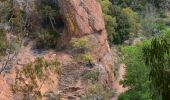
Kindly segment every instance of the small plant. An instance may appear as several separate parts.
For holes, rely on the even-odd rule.
[[[30,63],[25,66],[24,69],[17,74],[16,81],[14,85],[12,85],[12,89],[13,93],[16,93],[17,91],[23,93],[24,96],[24,100],[26,99],[27,100],[27,99],[31,100],[38,99],[42,99],[42,95],[40,90],[42,86],[40,85],[43,84],[44,84],[44,82],[47,78],[48,80],[48,74],[47,76],[46,70],[52,70],[52,72],[54,68],[55,72],[58,72],[55,74],[61,74],[60,62],[56,59],[48,61],[41,57],[38,57],[35,61],[34,63]],[[42,84],[39,85],[39,83],[40,83]]]
[[[85,97],[82,97],[81,100],[108,100],[112,97],[114,93],[110,90],[105,89],[103,85],[102,84],[98,82],[98,83],[95,84],[89,83],[88,88],[86,92],[86,93]]]
[[[54,31],[46,31],[41,33],[37,36],[38,38],[37,39],[36,48],[44,48],[49,49],[50,48],[55,49],[59,39],[57,38],[59,38],[59,34]]]
[[[85,51],[89,50],[94,46],[92,46],[88,37],[83,37],[81,38],[73,38],[71,41],[71,43],[74,49],[79,50]]]
[[[99,77],[100,73],[97,69],[97,71],[95,70],[96,71],[91,70],[93,71],[85,71],[82,75],[83,79],[87,80],[91,80],[93,83],[99,81]]]
[[[35,66],[34,64],[35,68],[35,72],[38,76],[42,76],[43,74],[43,70],[42,72],[44,65],[44,59],[39,57],[35,60]]]
[[[93,60],[93,58],[90,52],[90,50],[95,46],[93,45],[92,44],[90,40],[91,39],[87,37],[83,37],[81,38],[73,38],[71,41],[71,42],[74,52],[77,54],[74,56],[77,61],[81,63],[88,64],[92,64]]]
[[[5,53],[8,46],[7,39],[5,34],[3,30],[1,28],[0,31],[0,56],[4,56]]]
[[[12,3],[11,2],[13,1],[9,0],[0,0],[0,8],[1,6],[0,11],[1,14],[0,19],[0,23],[4,23],[9,22],[7,20],[12,8],[12,4],[11,6]]]
[[[78,62],[88,64],[92,64],[93,60],[93,58],[91,54],[90,53],[86,53],[84,54],[77,54],[75,57],[75,58]]]
[[[18,13],[17,11],[15,15],[12,14],[12,16],[9,20],[9,23],[11,27],[11,31],[16,33],[16,35],[20,38],[21,38],[27,35],[26,31],[26,27],[25,23],[26,23],[24,19],[24,14],[26,13],[21,10],[18,11]]]

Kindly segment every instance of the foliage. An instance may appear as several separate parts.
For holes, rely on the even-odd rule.
[[[139,18],[138,14],[131,9],[129,8],[123,8],[122,11],[127,17],[130,24],[130,34],[136,34],[138,31],[140,26],[139,19],[137,18]]]
[[[14,85],[12,85],[12,90],[14,93],[18,92],[22,92],[24,96],[24,99],[42,99],[42,95],[43,96],[40,91],[40,90],[42,86],[40,85],[43,85],[45,80],[48,79],[48,76],[46,72],[48,70],[55,71],[56,73],[56,74],[60,75],[61,73],[60,63],[59,63],[57,59],[49,61],[48,61],[43,58],[37,58],[34,63],[30,63],[26,65],[23,69],[24,70],[19,71],[19,72],[16,77],[16,78],[15,82],[16,81]],[[40,83],[42,84],[39,84]]]
[[[95,84],[93,84],[90,82],[89,82],[87,91],[85,97],[82,97],[81,100],[109,100],[112,96],[113,94],[111,90],[109,90],[105,89],[103,85],[100,83],[99,82]]]
[[[89,38],[87,37],[84,37],[80,38],[72,38],[71,43],[73,47],[73,48],[78,49],[89,50],[93,47],[91,43],[90,42]]]
[[[139,0],[117,0],[118,2],[113,3],[116,4],[124,8],[129,7],[136,11],[142,11],[143,10],[147,0],[141,0],[143,1]]]
[[[24,12],[20,11],[17,11],[19,12],[15,15],[11,15],[13,16],[9,19],[9,24],[10,24],[12,29],[10,30],[13,32],[15,32],[20,39],[24,36],[28,34],[26,33],[25,28],[25,24],[24,20],[25,22],[24,17]]]
[[[49,49],[50,48],[55,49],[58,43],[59,39],[59,34],[54,31],[50,30],[52,31],[43,31],[42,33],[38,34],[37,39],[36,48],[38,48],[41,49],[39,48],[44,49]]]
[[[141,34],[147,37],[157,36],[162,35],[167,28],[167,27],[164,22],[160,21],[155,21],[154,19],[152,20],[147,19],[143,19],[141,23],[142,23],[142,29],[143,33],[142,31],[143,34]]]
[[[1,6],[0,11],[0,15],[1,13],[0,19],[0,23],[4,23],[7,22],[9,16],[11,11],[12,5],[11,6],[11,1],[9,0],[1,0],[0,3],[0,8]]]
[[[117,26],[115,30],[116,30],[117,34],[115,36],[114,42],[117,43],[121,43],[128,39],[129,37],[130,28],[130,24],[129,24],[127,16],[121,11],[121,8],[114,6],[112,6],[112,12],[116,12],[114,13],[114,17],[115,15],[116,17]]]
[[[136,11],[142,11],[145,7],[145,5],[149,3],[150,4],[151,4],[157,8],[160,9],[168,9],[170,4],[170,1],[168,0],[116,0],[118,1],[113,3],[116,4],[124,8],[129,7]]]
[[[128,90],[127,92],[123,93],[119,96],[118,100],[143,100],[148,99],[146,100],[151,100],[151,98],[145,98],[143,97],[147,97],[150,95],[146,96],[148,95],[143,95],[143,92],[139,91]]]
[[[56,10],[52,9],[52,7],[47,5],[46,6],[42,8],[41,13],[44,19],[46,24],[47,24],[49,20],[51,27],[52,25],[53,30],[55,28],[54,23],[55,25],[55,21],[54,17],[55,17],[57,13],[56,14]]]
[[[153,99],[157,99],[160,95],[161,100],[166,100],[170,99],[170,87],[169,89],[170,83],[170,78],[169,80],[170,71],[169,73],[170,67],[170,57],[169,52],[170,46],[166,39],[162,38],[156,38],[152,40],[151,45],[148,45],[143,48],[144,57],[146,65],[150,68],[149,75],[151,81],[152,91],[153,89]],[[154,98],[156,95],[158,97],[156,98]]]
[[[109,15],[104,14],[105,21],[106,25],[106,29],[108,33],[108,39],[110,42],[111,44],[114,40],[115,36],[115,34],[117,34],[115,30],[115,27],[117,27],[116,18]]]
[[[100,73],[98,70],[93,70],[95,71],[91,70],[91,71],[88,70],[84,72],[83,73],[82,75],[83,79],[87,80],[91,80],[94,84],[94,82],[98,82],[99,81],[99,77]]]
[[[169,44],[170,42],[170,28],[168,28],[164,31],[163,35],[165,39],[166,37],[166,39],[168,42]]]
[[[123,42],[128,39],[129,39],[130,35],[132,35],[132,36],[136,34],[137,34],[137,33],[139,29],[139,25],[140,26],[138,17],[137,13],[135,13],[132,9],[128,8],[121,8],[115,5],[111,4],[112,3],[108,0],[100,0],[100,4],[101,3],[104,14],[105,21],[106,25],[106,29],[108,33],[108,38],[110,43],[114,43],[113,42],[118,44]]]
[[[123,56],[122,59],[124,64],[125,62],[126,66],[126,75],[125,75],[123,80],[119,83],[124,84],[122,85],[129,88],[129,90],[128,91],[121,95],[120,94],[119,100],[143,100],[145,98],[151,98],[150,86],[150,82],[148,76],[149,71],[147,67],[145,65],[143,58],[142,49],[145,44],[149,44],[151,42],[149,41],[145,41],[145,42],[140,44],[136,46],[123,46],[121,49],[121,51]]]
[[[7,40],[6,35],[2,29],[0,29],[0,57],[4,55],[5,55],[6,51],[7,47],[8,49],[8,44]]]
[[[48,29],[56,30],[56,28],[60,28],[64,26],[61,15],[60,15],[58,6],[57,6],[56,2],[52,0],[47,0],[49,1],[45,0],[40,0],[40,2],[38,6],[38,11],[41,16],[42,20],[42,24],[43,28]]]
[[[100,0],[100,3],[102,7],[103,13],[107,15],[109,14],[110,10],[111,9],[109,9],[111,5],[112,7],[112,3],[108,0]]]
[[[75,55],[74,56],[74,57],[77,61],[81,63],[85,64],[89,65],[87,64],[92,64],[93,60],[93,58],[90,52],[94,46],[91,42],[90,38],[88,37],[83,37],[81,38],[72,38],[71,43],[71,44],[73,48],[73,51],[77,54]]]
[[[76,61],[80,62],[81,63],[87,64],[87,65],[92,63],[93,62],[93,58],[91,54],[92,53],[87,52],[89,53],[79,54],[78,53],[75,57]]]

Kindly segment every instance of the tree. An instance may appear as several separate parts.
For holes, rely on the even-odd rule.
[[[54,26],[55,22],[54,16],[56,16],[57,12],[56,14],[56,10],[52,9],[52,7],[47,5],[44,7],[43,8],[41,11],[42,14],[44,18],[49,20],[51,25],[54,30],[55,28]]]
[[[161,100],[170,100],[170,77],[170,55],[169,48],[170,50],[170,45],[167,41],[166,39],[162,38],[156,38],[152,40],[151,45],[148,45],[143,48],[144,57],[146,65],[150,68],[149,76],[151,81],[151,85],[153,92],[153,97],[154,100],[158,98],[157,95],[158,97],[159,96]],[[156,98],[154,98],[155,97],[156,95]]]
[[[129,24],[130,22],[130,33],[134,35],[138,32],[140,26],[138,14],[132,10],[132,9],[128,7],[129,8],[123,8],[122,11],[127,17],[128,19]]]
[[[129,7],[134,10],[137,11],[142,11],[145,5],[147,0],[117,0],[116,4],[124,8]]]
[[[123,80],[120,81],[120,82],[124,87],[128,87],[128,91],[120,95],[118,100],[145,100],[147,98],[149,100],[151,98],[151,94],[149,86],[150,82],[149,83],[148,72],[149,72],[147,67],[145,65],[143,58],[142,49],[144,44],[149,44],[150,42],[151,41],[147,41],[145,42],[140,44],[136,46],[122,46],[121,50],[123,58],[122,56],[122,60],[125,65],[126,65],[125,70],[126,68],[126,73]]]
[[[108,38],[110,43],[112,43],[113,42],[115,38],[115,34],[117,34],[115,30],[116,26],[117,28],[116,18],[109,15],[104,14],[104,17],[106,25],[106,29],[108,33]]]
[[[115,30],[117,34],[114,34],[114,43],[118,44],[123,42],[128,39],[129,39],[130,29],[130,21],[128,20],[128,16],[124,13],[120,7],[113,5],[110,7],[111,12],[110,10],[110,14],[112,17],[116,17],[117,28],[116,26],[115,29]]]

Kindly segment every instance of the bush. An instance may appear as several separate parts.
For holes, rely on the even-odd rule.
[[[55,29],[60,29],[64,27],[64,23],[62,19],[61,14],[59,12],[59,8],[55,1],[51,0],[53,1],[41,0],[38,6],[38,11],[40,15],[40,16],[42,19],[42,24],[43,28],[48,29],[57,30]]]
[[[90,39],[88,37],[82,37],[82,38],[72,38],[71,43],[73,47],[76,51],[81,51],[82,52],[82,51],[87,51],[90,50],[93,47],[92,44],[90,43]],[[81,51],[81,50],[83,50]]]
[[[147,0],[141,0],[143,1],[139,0],[118,0],[118,2],[116,4],[124,8],[129,7],[134,10],[137,11],[142,11],[143,10]]]
[[[149,73],[149,69],[145,64],[143,57],[143,53],[142,52],[144,45],[149,44],[150,44],[150,41],[144,41],[144,42],[139,44],[135,46],[122,46],[121,50],[123,57],[122,55],[122,60],[126,65],[126,73],[123,80],[120,81],[120,82],[124,87],[128,87],[129,90],[121,95],[120,96],[119,100],[144,100],[144,98],[152,99],[151,98],[151,91],[149,87],[150,87],[150,83],[148,75]]]
[[[94,84],[90,83],[89,82],[88,87],[85,97],[82,97],[81,100],[108,100],[113,96],[113,92],[110,90],[105,89],[103,85],[102,84],[98,82],[99,83]]]
[[[114,43],[113,42],[117,44],[123,43],[125,40],[130,39],[128,38],[132,35],[133,36],[137,34],[140,27],[139,21],[137,13],[135,13],[132,9],[128,8],[121,8],[117,6],[112,4],[109,0],[100,0],[100,4],[101,3],[104,14],[105,21],[106,25],[106,29],[108,33],[108,38],[110,43]]]
[[[8,44],[7,40],[6,35],[2,29],[0,29],[0,57],[5,55],[6,51],[7,47],[8,49]]]
[[[37,39],[36,48],[40,49],[44,48],[42,49],[50,49],[48,48],[56,49],[57,43],[58,45],[59,38],[59,34],[54,31],[47,31],[43,32],[39,34]]]
[[[136,35],[137,34],[140,27],[139,18],[138,14],[131,9],[129,8],[123,8],[122,11],[127,17],[128,19],[128,21],[130,25],[130,34],[132,35]]]
[[[81,38],[74,38],[71,40],[71,44],[73,48],[74,54],[75,52],[74,58],[79,62],[87,65],[90,64],[91,65],[93,61],[93,58],[90,52],[94,46],[91,42],[90,38],[88,37],[83,37]]]
[[[170,28],[167,28],[163,34],[165,38],[166,38],[169,43],[170,43]]]
[[[38,90],[42,87],[39,85],[44,84],[43,82],[47,79],[49,78],[46,72],[48,71],[45,71],[49,69],[51,71],[55,70],[56,74],[60,75],[61,74],[61,70],[59,61],[56,59],[48,61],[43,58],[39,57],[37,58],[36,58],[35,62],[27,64],[22,70],[18,72],[15,80],[15,84],[13,86],[12,84],[12,89],[13,93],[14,93],[18,92],[23,93],[24,98],[23,98],[24,100],[29,99],[42,99],[42,95],[40,90]],[[34,95],[35,97],[32,96]]]
[[[110,11],[109,7],[110,8],[111,5],[112,7],[112,3],[108,0],[100,0],[100,4],[101,4],[104,15],[105,13],[107,16]]]
[[[92,64],[93,60],[93,58],[91,54],[90,53],[87,53],[83,54],[77,54],[75,57],[76,61],[81,62],[79,63],[88,64],[86,65],[91,64]]]
[[[168,18],[168,16],[167,16],[165,11],[160,11],[160,17],[163,18]]]
[[[98,70],[93,70],[95,71],[91,70],[91,71],[88,70],[84,72],[83,73],[82,75],[83,79],[87,80],[91,80],[94,84],[94,82],[98,82],[99,81],[99,77],[100,73]]]
[[[143,97],[143,94],[140,92],[129,90],[131,91],[128,91],[124,93],[121,94],[118,98],[118,100],[145,100],[146,99],[144,95]],[[152,100],[148,98],[146,98],[149,100]],[[146,95],[146,97],[147,97],[147,96]]]
[[[1,6],[0,11],[1,14],[0,19],[0,23],[4,23],[8,22],[8,18],[11,12],[12,7],[11,2],[11,0],[0,0],[0,8]]]
[[[110,43],[112,43],[114,40],[116,33],[117,35],[115,28],[117,27],[116,18],[109,15],[104,14],[104,17],[106,25],[106,29],[108,33],[108,38]]]

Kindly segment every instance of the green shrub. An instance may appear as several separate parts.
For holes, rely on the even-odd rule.
[[[160,13],[159,13],[161,18],[168,18],[168,16],[167,16],[165,11],[160,11]]]
[[[110,11],[109,7],[113,4],[108,0],[99,0],[102,7],[103,13],[107,15]]]
[[[42,20],[42,27],[45,29],[49,29],[53,30],[60,29],[64,27],[64,24],[60,13],[59,12],[59,8],[58,6],[54,1],[50,0],[51,1],[47,0],[49,1],[45,0],[41,0],[39,4],[38,5],[38,11],[40,16]]]
[[[38,57],[37,59],[36,57],[35,63],[34,67],[35,65],[35,72],[38,76],[42,76],[43,72],[44,60],[43,58]]]
[[[81,100],[108,100],[112,97],[113,93],[111,90],[109,90],[105,89],[103,85],[102,84],[98,82],[99,83],[94,84],[90,83],[88,85],[88,89],[87,89],[85,97],[82,97]]]
[[[61,70],[60,63],[57,59],[51,60],[48,61],[41,57],[39,57],[35,59],[34,63],[31,63],[27,65],[26,66],[23,70],[22,72],[27,76],[34,75],[39,78],[42,79],[43,78],[45,74],[44,75],[44,70],[50,69],[51,70],[55,70],[56,74],[60,75],[61,74]],[[28,74],[30,75],[27,75]]]
[[[124,87],[128,87],[129,90],[121,95],[120,96],[119,100],[144,100],[144,98],[152,99],[151,98],[151,91],[149,87],[150,87],[150,83],[148,75],[149,73],[149,69],[145,64],[143,57],[143,52],[142,54],[143,47],[151,42],[152,41],[148,40],[134,46],[122,46],[121,50],[123,57],[122,55],[122,60],[123,62],[126,66],[126,73],[123,80],[120,81],[120,82]]]
[[[165,24],[166,23],[156,23],[154,24],[154,28],[155,28],[161,31],[165,30],[167,27]]]
[[[11,3],[12,5],[11,0],[0,0],[0,8],[1,6],[0,11],[0,15],[1,13],[0,19],[0,23],[4,23],[8,22],[8,18],[11,12],[12,7]]]
[[[112,43],[114,41],[115,37],[116,33],[117,35],[115,28],[117,27],[116,18],[117,17],[113,17],[109,15],[104,14],[104,17],[106,25],[106,29],[108,33],[108,38],[110,43]]]
[[[9,19],[9,23],[11,27],[11,31],[14,32],[15,32],[15,33],[18,37],[19,38],[23,39],[21,38],[27,35],[27,34],[25,30],[26,30],[25,22],[24,18],[25,12],[24,12],[20,10],[21,11],[19,11]]]
[[[98,70],[93,70],[95,71],[91,70],[91,71],[88,70],[86,71],[82,74],[83,79],[87,80],[91,80],[93,83],[99,81],[99,77],[100,73]]]
[[[130,34],[132,35],[136,35],[137,34],[139,29],[140,29],[139,17],[138,14],[128,7],[129,8],[123,8],[122,11],[127,17],[128,19],[128,21],[130,25]]]
[[[19,92],[23,93],[24,97],[23,99],[25,100],[28,99],[32,98],[36,100],[38,99],[42,99],[42,95],[43,96],[40,91],[40,90],[38,89],[42,87],[38,85],[41,81],[42,83],[40,84],[44,84],[43,82],[47,79],[49,78],[46,72],[47,69],[48,71],[48,69],[52,71],[55,70],[56,74],[60,75],[61,73],[60,62],[56,59],[48,61],[41,57],[37,57],[39,58],[36,58],[35,62],[27,64],[21,71],[20,70],[16,77],[16,78],[15,82],[16,81],[14,85],[12,85],[12,89],[13,93]],[[24,80],[25,81],[21,80],[24,76]],[[34,95],[35,97],[31,96]]]
[[[152,100],[149,98],[148,99],[149,95],[150,94],[146,94],[146,95],[140,92],[135,91],[131,90],[129,91],[128,91],[124,93],[121,94],[118,98],[118,100],[145,100],[147,98],[148,100]]]
[[[93,60],[93,58],[90,52],[94,46],[91,42],[89,38],[87,37],[84,37],[80,38],[73,38],[71,41],[72,46],[75,54],[74,57],[78,62],[85,64],[92,64]]]
[[[170,41],[170,28],[167,28],[164,32],[163,34],[165,38],[166,38],[169,43]]]
[[[75,59],[79,62],[87,64],[91,64],[93,62],[93,58],[91,54],[90,53],[86,53],[84,54],[77,54],[75,57]]]
[[[88,37],[84,37],[80,38],[72,38],[71,43],[74,49],[78,49],[76,50],[80,49],[83,50],[81,49],[85,50],[88,50],[92,48],[92,43],[91,45],[90,41]]]
[[[113,42],[117,44],[123,43],[124,41],[129,39],[130,37],[135,36],[138,32],[138,31],[140,28],[139,18],[137,17],[139,17],[137,13],[135,13],[132,9],[128,8],[121,8],[118,6],[114,5],[108,0],[100,0],[100,4],[101,3],[104,14],[105,21],[106,25],[106,29],[108,33],[108,38],[110,43],[114,43]]]
[[[7,40],[6,35],[2,29],[0,29],[0,57],[5,55],[6,51],[7,47],[8,49],[8,44]]]
[[[53,48],[51,49],[56,49],[57,43],[58,45],[59,38],[59,34],[54,31],[47,31],[40,33],[37,37],[37,39],[36,48],[41,49],[48,49]]]

